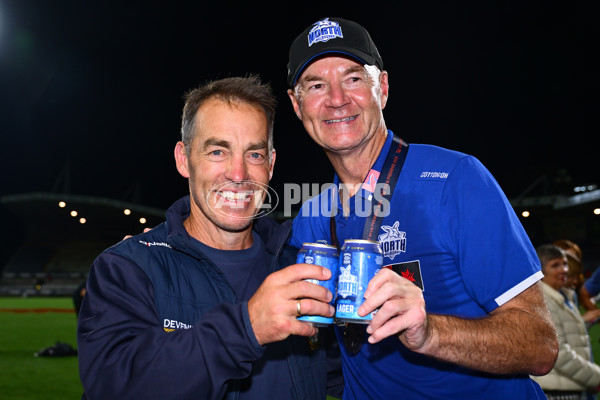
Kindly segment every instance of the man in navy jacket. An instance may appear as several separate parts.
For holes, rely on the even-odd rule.
[[[189,181],[190,194],[174,203],[168,210],[166,222],[151,231],[125,240],[104,251],[94,262],[87,283],[87,292],[79,315],[78,336],[80,374],[87,399],[252,399],[260,398],[325,399],[325,348],[310,346],[308,338],[318,333],[315,327],[296,319],[301,314],[332,316],[333,308],[328,304],[332,295],[329,291],[304,279],[329,279],[329,270],[315,265],[295,264],[296,249],[285,245],[291,229],[290,223],[280,225],[267,217],[258,218],[267,185],[272,177],[275,155],[272,137],[275,101],[268,86],[261,83],[257,77],[224,79],[207,84],[187,94],[182,120],[182,141],[177,143],[174,153],[178,172]]]

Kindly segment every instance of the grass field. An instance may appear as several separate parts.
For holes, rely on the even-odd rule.
[[[68,298],[0,298],[0,380],[0,398],[8,400],[81,399],[82,390],[78,372],[77,357],[34,357],[34,353],[44,348],[55,345],[57,341],[68,343],[76,349],[76,321],[72,300]],[[21,312],[10,311],[16,309]]]
[[[34,353],[44,348],[55,345],[57,341],[68,343],[76,349],[76,319],[73,309],[73,304],[71,298],[0,298],[0,371],[0,400],[60,400],[81,399],[82,389],[78,373],[77,356],[61,357],[34,357]],[[600,324],[596,324],[590,330],[591,341],[595,360],[600,360]]]

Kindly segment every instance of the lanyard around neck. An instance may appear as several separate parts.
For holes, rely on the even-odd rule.
[[[393,134],[392,142],[387,154],[376,185],[373,191],[380,191],[375,195],[369,196],[370,212],[364,226],[362,239],[370,240],[374,240],[379,230],[384,217],[388,215],[392,194],[408,153],[408,145],[402,139]],[[335,219],[333,214],[330,219],[330,227],[332,240],[332,244],[340,250],[341,247],[337,238]]]

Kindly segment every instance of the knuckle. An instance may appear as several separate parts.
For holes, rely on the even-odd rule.
[[[309,292],[312,287],[313,283],[303,280],[298,282],[298,286],[299,290],[303,293],[305,293]]]
[[[268,285],[275,279],[273,275],[277,273],[273,273],[273,274],[266,275],[268,276],[264,279],[263,284],[264,285]]]
[[[288,319],[282,320],[280,324],[282,332],[287,333],[291,332],[293,322],[295,322],[295,318],[294,320]]]
[[[393,304],[393,301],[388,301],[384,303],[383,303],[379,309],[377,314],[381,313],[384,314],[382,313],[388,314],[396,308],[397,307]]]
[[[291,323],[292,322],[287,319],[279,319],[278,321],[273,324],[275,328],[276,331],[281,332],[288,332],[290,327]]]
[[[283,314],[287,312],[287,310],[283,303],[281,302],[276,302],[270,307],[272,314],[277,315]]]
[[[309,299],[306,298],[302,299],[302,314],[306,315],[308,314],[309,315],[313,312],[313,308],[312,301]]]
[[[327,300],[329,292],[330,292],[328,289],[322,286],[319,286],[319,294],[320,298],[324,300],[324,301]]]

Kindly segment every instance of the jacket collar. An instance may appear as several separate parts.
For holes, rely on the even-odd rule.
[[[559,291],[558,291],[542,281],[543,288],[544,294],[553,300],[560,304],[565,304],[565,296],[572,303],[574,303],[574,292],[569,289],[563,288]]]

